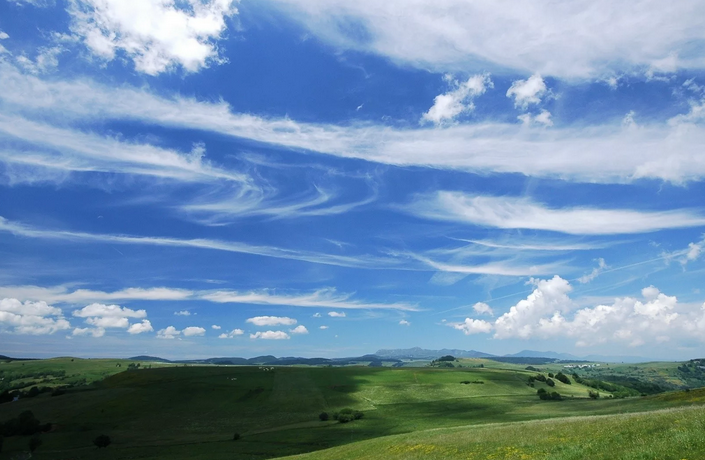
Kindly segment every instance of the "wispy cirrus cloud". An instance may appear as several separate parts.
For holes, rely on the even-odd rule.
[[[638,211],[626,209],[603,209],[586,207],[550,208],[525,198],[501,197],[470,195],[460,192],[441,191],[432,194],[419,196],[404,209],[415,215],[429,219],[457,222],[486,227],[506,229],[524,229],[541,230],[580,235],[605,235],[646,233],[664,229],[693,227],[705,225],[705,216],[691,210],[649,211]]]

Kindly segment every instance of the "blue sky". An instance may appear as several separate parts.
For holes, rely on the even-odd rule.
[[[482,2],[294,0],[0,0],[0,353],[27,356],[125,356],[149,354],[172,358],[223,356],[353,356],[389,347],[462,348],[502,354],[528,349],[681,359],[701,357],[705,332],[705,125],[705,5],[686,0],[665,8],[661,2]]]

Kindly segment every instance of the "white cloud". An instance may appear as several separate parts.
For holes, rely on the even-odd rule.
[[[315,318],[320,318],[323,316],[318,312],[313,315],[311,316]]]
[[[593,269],[590,273],[582,276],[578,278],[578,282],[582,284],[586,284],[590,282],[599,276],[607,267],[605,260],[602,258],[597,259],[598,266]]]
[[[480,195],[467,195],[461,192],[440,191],[432,194],[417,197],[406,209],[413,214],[430,219],[460,222],[481,226],[508,229],[525,229],[542,230],[581,235],[629,234],[651,232],[664,229],[692,227],[705,225],[705,217],[686,210],[658,211],[645,212],[623,209],[569,208],[553,209],[525,198],[478,196]]]
[[[206,103],[180,97],[166,98],[157,96],[144,89],[107,87],[90,80],[52,81],[24,75],[8,64],[0,64],[0,95],[6,111],[36,112],[43,120],[52,119],[59,123],[74,120],[135,120],[162,126],[205,130],[242,138],[342,157],[403,166],[424,166],[484,173],[517,173],[532,176],[591,182],[626,182],[643,178],[649,178],[681,183],[705,177],[705,163],[700,150],[705,141],[705,128],[701,123],[705,110],[693,106],[690,114],[674,117],[669,124],[652,123],[636,129],[616,123],[588,126],[569,126],[550,130],[511,123],[483,123],[463,124],[440,129],[397,129],[367,124],[335,125],[298,123],[288,118],[279,119],[234,113],[226,103]],[[194,180],[236,175],[197,163],[184,154],[148,146],[129,146],[76,131],[48,127],[41,123],[31,123],[21,117],[6,116],[0,119],[0,130],[33,143],[40,142],[52,151],[37,156],[27,152],[2,156],[4,161],[29,161],[61,167],[68,162],[81,169],[118,171]],[[57,162],[55,150],[62,151],[64,156]]]
[[[270,326],[289,325],[293,325],[297,323],[297,320],[292,318],[286,317],[264,316],[260,316],[258,317],[249,318],[245,321],[252,324],[259,326]]]
[[[492,324],[486,321],[466,318],[464,322],[459,323],[447,322],[446,325],[455,329],[460,330],[466,335],[470,335],[480,333],[490,333],[493,327]]]
[[[492,88],[494,85],[487,74],[480,74],[470,77],[466,82],[459,82],[451,77],[446,75],[446,79],[454,89],[446,93],[436,96],[434,100],[434,105],[422,116],[422,120],[440,124],[446,121],[450,121],[462,113],[474,110],[474,106],[472,99],[484,93],[488,87]]]
[[[400,303],[376,303],[352,300],[352,294],[339,294],[335,289],[327,288],[304,294],[277,294],[272,290],[253,291],[249,292],[225,291],[219,291],[203,295],[204,300],[221,303],[239,303],[269,305],[280,305],[302,307],[348,309],[384,309],[414,311],[418,309],[415,305]]]
[[[0,297],[4,296],[21,298],[29,300],[43,300],[49,302],[75,303],[123,300],[187,300],[194,292],[186,290],[166,288],[162,287],[145,289],[141,288],[129,288],[111,292],[97,291],[85,289],[79,289],[71,291],[65,286],[41,287],[31,286],[0,286]],[[0,220],[0,229],[3,224]]]
[[[104,328],[118,328],[127,329],[129,326],[129,321],[127,318],[113,317],[90,317],[85,320],[86,323],[97,327]]]
[[[0,40],[4,40],[9,38],[9,35],[5,32],[0,30]]]
[[[227,27],[226,20],[237,13],[234,0],[186,0],[178,2],[171,0],[70,0],[68,10],[72,19],[71,30],[97,57],[109,61],[114,59],[121,53],[133,60],[137,71],[153,76],[180,65],[188,72],[195,72],[213,62],[222,62],[216,44]]]
[[[45,301],[33,302],[29,301],[21,302],[20,300],[12,298],[5,298],[0,301],[0,331],[19,334],[42,335],[52,334],[58,331],[66,330],[71,328],[70,323],[63,317],[62,309],[48,305]]]
[[[409,326],[412,324],[408,321],[403,319],[399,321],[399,325],[405,326]]]
[[[221,328],[221,326],[217,325],[213,325],[210,327],[214,330],[220,330]]]
[[[283,340],[291,338],[288,334],[282,331],[267,331],[265,332],[257,332],[253,334],[249,334],[251,339],[276,340]]]
[[[705,250],[705,234],[700,241],[689,243],[687,249],[671,252],[665,252],[661,255],[668,261],[674,260],[680,263],[684,267],[690,262],[698,260]]]
[[[134,335],[152,331],[154,330],[152,326],[150,321],[145,319],[140,323],[134,323],[128,328],[127,333]]]
[[[18,65],[28,72],[34,74],[43,74],[54,70],[58,67],[59,57],[65,50],[62,46],[54,46],[52,47],[40,47],[37,51],[35,58],[33,59],[24,54],[17,56],[15,59]]]
[[[551,113],[546,110],[542,110],[538,115],[532,115],[528,113],[523,114],[516,117],[525,125],[529,125],[538,123],[543,126],[553,126],[553,122],[551,119]]]
[[[202,336],[205,335],[206,329],[201,327],[198,327],[193,326],[189,327],[186,327],[186,328],[182,330],[182,334],[186,337],[198,336]]]
[[[180,311],[174,312],[174,315],[179,316],[190,316],[191,314],[191,312],[187,310],[184,310]]]
[[[705,6],[697,0],[680,1],[671,8],[664,9],[658,0],[635,2],[616,2],[608,0],[581,0],[566,3],[544,0],[522,3],[520,9],[513,2],[449,0],[443,2],[394,0],[380,2],[376,0],[274,0],[319,38],[337,47],[375,53],[425,70],[429,68],[439,71],[473,71],[479,68],[510,74],[539,72],[543,74],[566,78],[597,78],[655,66],[663,68],[664,62],[669,61],[668,69],[681,68],[701,69],[705,65],[702,50],[693,51],[692,45],[705,39],[700,20],[705,14]],[[360,33],[351,34],[347,24],[355,24]]]
[[[219,338],[222,339],[233,338],[239,336],[244,335],[244,331],[241,329],[234,329],[228,333],[223,333],[219,335]]]
[[[481,314],[490,316],[494,316],[494,313],[492,308],[487,304],[483,302],[478,302],[473,305],[473,309],[477,314]]]
[[[338,312],[332,311],[328,313],[328,316],[337,318],[346,317],[346,313],[344,312]]]
[[[95,338],[103,337],[105,334],[105,329],[101,327],[94,328],[75,328],[72,332],[72,336],[91,336]]]
[[[541,102],[541,98],[546,94],[547,88],[543,79],[539,74],[535,74],[526,80],[518,80],[514,81],[508,90],[506,96],[514,99],[515,106],[519,108],[527,109],[530,104],[538,104]]]
[[[295,334],[308,334],[309,332],[308,330],[305,326],[301,325],[300,325],[295,328],[290,330],[290,333]]]
[[[145,310],[133,310],[126,307],[121,307],[118,305],[106,305],[97,303],[93,303],[81,309],[73,311],[72,315],[78,317],[84,318],[95,317],[129,318],[146,318],[147,314]]]
[[[323,325],[319,327],[319,329],[324,330],[329,329],[329,326]]]
[[[181,331],[177,330],[174,326],[168,326],[167,328],[159,330],[157,333],[157,338],[164,339],[174,339],[178,336],[181,335]]]

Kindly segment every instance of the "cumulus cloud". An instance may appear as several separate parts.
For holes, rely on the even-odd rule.
[[[514,99],[514,103],[517,108],[527,109],[530,104],[538,104],[541,102],[541,98],[546,94],[547,88],[543,79],[539,74],[535,74],[526,80],[518,80],[514,81],[508,90],[506,96]]]
[[[447,75],[445,79],[454,89],[448,92],[435,97],[433,106],[422,116],[422,120],[431,122],[436,124],[440,124],[446,121],[450,121],[462,113],[474,110],[474,105],[472,99],[484,93],[487,89],[494,87],[492,82],[487,74],[481,74],[470,77],[466,82],[459,82],[451,76]]]
[[[249,318],[245,321],[252,324],[259,326],[270,326],[289,325],[293,325],[297,323],[297,320],[292,318],[286,317],[264,316],[260,316],[258,317]]]
[[[525,198],[470,195],[460,192],[441,191],[431,194],[418,196],[412,203],[404,208],[415,215],[429,219],[462,222],[480,226],[507,229],[527,229],[551,231],[579,235],[598,235],[643,233],[672,228],[685,228],[705,225],[705,216],[688,210],[650,211],[640,211],[625,209],[605,209],[581,207],[553,209]]]
[[[652,285],[641,290],[641,299],[632,297],[616,298],[612,304],[603,304],[592,307],[578,308],[575,302],[567,295],[573,290],[569,282],[559,277],[545,280],[530,280],[534,286],[533,292],[510,308],[508,312],[498,318],[494,323],[478,322],[469,318],[463,323],[447,323],[467,334],[494,331],[495,339],[544,339],[561,337],[574,339],[577,346],[588,346],[603,343],[616,343],[632,346],[641,346],[656,337],[661,342],[684,337],[702,341],[705,333],[705,305],[697,307],[687,304],[680,304],[675,296],[668,296]]]
[[[487,304],[483,302],[478,302],[473,305],[473,310],[478,314],[486,315],[490,316],[494,316],[494,313],[492,308]]]
[[[190,316],[191,314],[191,312],[187,310],[184,310],[180,311],[174,312],[174,315],[179,316]]]
[[[181,331],[184,336],[187,337],[197,336],[201,336],[205,335],[206,329],[201,327],[190,326],[192,327],[187,327]]]
[[[271,331],[261,332],[259,331],[253,334],[249,334],[251,339],[274,340],[283,340],[291,338],[288,334],[282,331],[273,331],[269,330]]]
[[[157,338],[162,339],[174,339],[180,335],[181,335],[181,331],[177,330],[174,326],[168,326],[167,328],[159,330],[157,333]]]
[[[338,312],[332,311],[328,313],[328,316],[337,318],[346,317],[346,313],[344,312]]]
[[[221,326],[217,325],[212,325],[211,328],[215,330],[220,330],[221,328]]]
[[[9,38],[9,35],[5,32],[1,30],[0,31],[0,40],[4,40]]]
[[[226,20],[237,13],[234,0],[186,0],[178,2],[171,0],[70,0],[68,10],[71,17],[71,32],[97,57],[109,61],[123,55],[134,61],[135,70],[151,75],[155,75],[180,65],[188,72],[195,72],[213,62],[221,62],[216,45],[227,27]]]
[[[578,278],[578,282],[582,284],[586,284],[590,282],[599,276],[607,267],[605,260],[602,258],[597,259],[598,266],[593,269],[589,274],[586,274]]]
[[[408,321],[403,319],[399,321],[399,325],[405,326],[409,326],[412,324]]]
[[[329,326],[323,325],[319,327],[319,329],[324,330],[329,329]]]
[[[323,316],[318,312],[313,315],[311,316],[315,318],[320,318]]]
[[[290,333],[295,334],[308,334],[309,332],[308,330],[305,326],[301,325],[300,325],[295,328],[290,330]]]
[[[12,298],[5,298],[0,301],[0,331],[19,334],[42,335],[52,334],[58,331],[70,329],[71,324],[63,317],[62,309],[48,305],[45,301],[33,302],[29,301],[21,302],[20,300]]]
[[[538,115],[532,115],[528,113],[520,115],[517,118],[525,125],[537,124],[548,127],[549,126],[553,126],[553,122],[551,119],[551,113],[546,110],[542,110]]]
[[[464,322],[450,322],[446,323],[446,325],[455,329],[460,330],[466,335],[470,335],[480,333],[487,333],[491,332],[493,327],[492,324],[486,321],[468,318],[466,318]]]
[[[127,332],[130,334],[135,335],[147,332],[150,332],[154,330],[149,320],[143,320],[139,323],[134,323],[128,328]]]
[[[670,252],[665,252],[661,255],[668,261],[676,261],[684,267],[690,262],[698,260],[705,250],[705,234],[700,241],[689,243],[687,249]]]
[[[91,336],[95,338],[104,337],[106,330],[100,326],[96,328],[75,328],[72,332],[72,336]]]
[[[233,330],[227,333],[223,333],[219,335],[220,340],[221,339],[225,339],[232,338],[239,336],[244,335],[244,331],[241,329],[233,329]]]

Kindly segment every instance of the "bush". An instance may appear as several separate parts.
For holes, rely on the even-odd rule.
[[[534,380],[542,382],[546,382],[546,377],[542,374],[537,374],[534,378]]]
[[[555,378],[561,382],[565,384],[572,384],[568,376],[567,376],[561,372],[559,372],[559,373],[555,375]]]
[[[364,417],[364,413],[360,411],[354,411],[353,416],[355,420],[358,420],[363,418]]]
[[[337,419],[339,423],[347,423],[353,420],[354,420],[354,418],[353,414],[339,414],[338,419]]]
[[[548,377],[550,378],[554,378],[555,377],[553,373],[548,373]]]
[[[555,385],[555,381],[550,378],[548,378],[545,383],[550,387],[554,387]]]
[[[447,356],[443,356],[437,359],[438,362],[451,362],[456,360],[456,358],[451,355],[445,355]]]
[[[233,435],[233,441],[236,441],[240,439],[241,437],[242,436],[238,433],[236,431]]]
[[[98,436],[93,440],[94,445],[96,445],[100,450],[100,448],[104,448],[110,445],[111,444],[111,440],[109,436],[103,434]]]
[[[319,419],[322,421],[328,421],[329,419],[329,415],[327,412],[323,412],[319,414]]]
[[[537,391],[537,394],[541,400],[562,400],[562,398],[560,394],[556,392],[549,392],[542,388]]]
[[[590,390],[589,389],[588,394],[591,399],[598,399],[600,396],[599,392],[594,391]]]
[[[28,446],[29,450],[32,454],[42,443],[42,440],[38,437],[33,437],[29,439]]]

